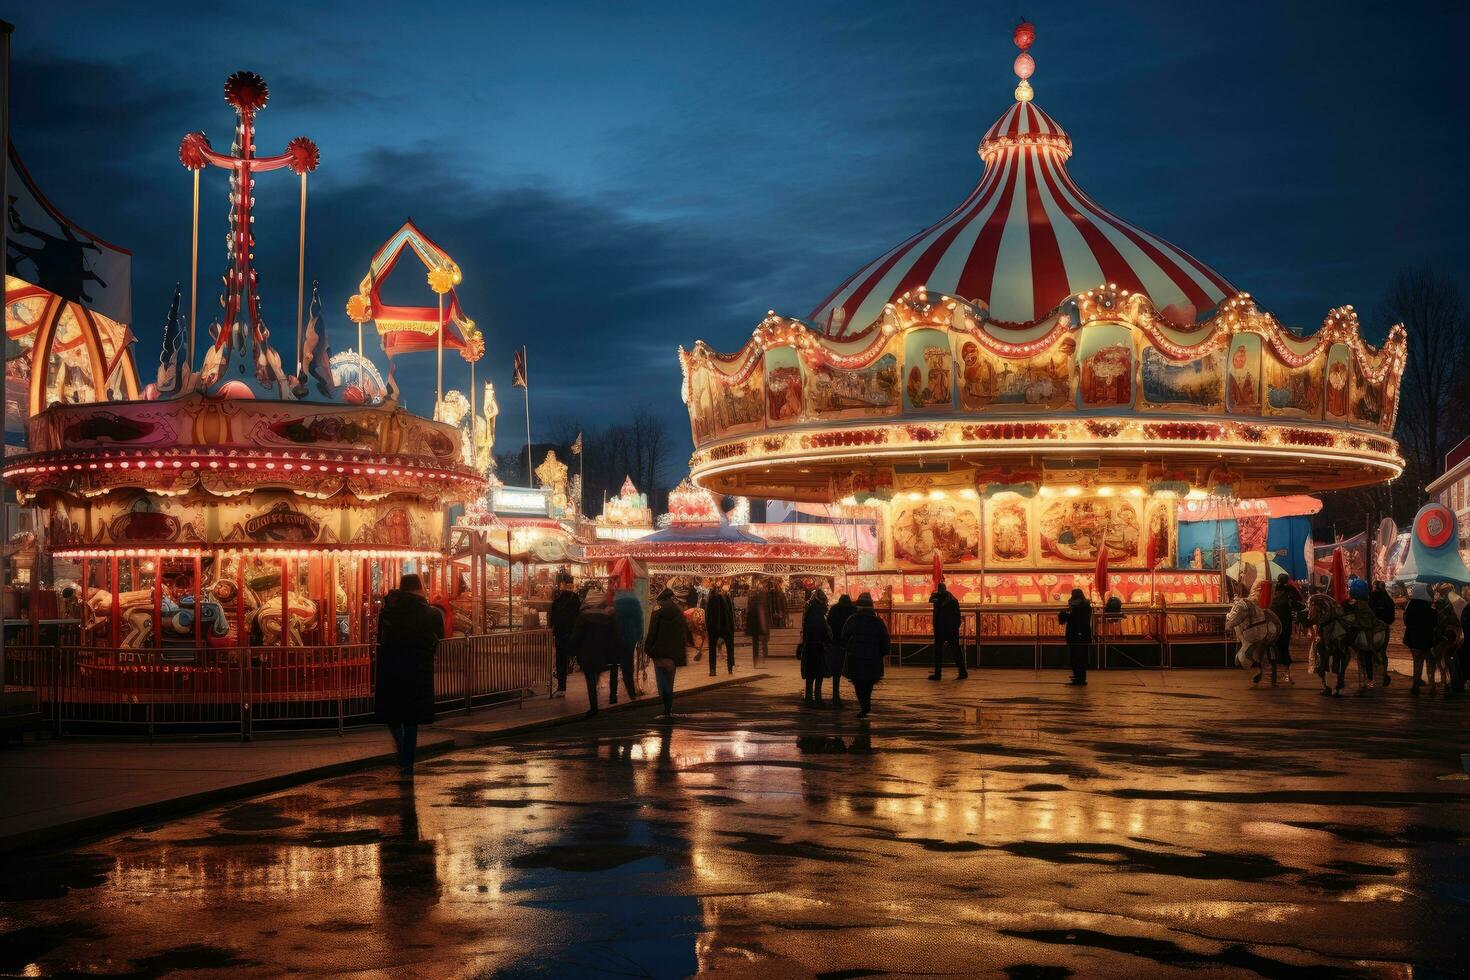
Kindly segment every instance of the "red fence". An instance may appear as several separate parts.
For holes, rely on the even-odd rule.
[[[45,714],[59,733],[153,734],[237,731],[243,738],[258,730],[335,729],[372,722],[375,651],[370,644],[325,646],[127,649],[24,645],[6,647],[6,689],[35,691]],[[443,640],[435,657],[436,708],[442,712],[549,691],[554,661],[551,631],[537,629]]]

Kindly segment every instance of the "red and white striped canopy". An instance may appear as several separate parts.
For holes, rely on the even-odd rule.
[[[986,167],[979,183],[963,203],[940,222],[915,235],[853,274],[815,309],[809,319],[832,337],[853,336],[876,322],[887,302],[919,286],[988,306],[992,321],[1021,325],[1042,320],[1073,295],[1106,283],[1144,294],[1173,320],[1188,321],[1237,291],[1222,276],[1177,247],[1126,222],[1097,204],[1077,186],[1066,169],[1072,142],[1060,125],[1032,102],[1016,102],[985,134],[978,149]]]

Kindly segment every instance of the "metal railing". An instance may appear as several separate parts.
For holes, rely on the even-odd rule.
[[[1122,612],[1110,614],[1095,608],[1091,660],[1096,669],[1122,668],[1227,667],[1233,665],[1229,640],[1223,625],[1227,607],[1210,605],[1181,608],[1126,606]],[[1066,666],[1065,627],[1057,620],[1061,605],[963,606],[960,645],[965,654],[973,648],[975,666],[1041,669]],[[877,610],[902,650],[898,662],[915,663],[932,656],[930,611],[923,605],[886,603]]]
[[[244,739],[259,731],[336,730],[373,722],[376,651],[369,643],[330,646],[294,646],[130,649],[40,645],[7,646],[6,690],[33,690],[55,733],[129,735],[237,733]],[[555,660],[550,630],[536,630],[454,638],[442,640],[435,657],[435,711],[461,710],[549,690]]]

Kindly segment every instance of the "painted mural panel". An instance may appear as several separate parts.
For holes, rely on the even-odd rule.
[[[1112,324],[1097,324],[1083,329],[1078,351],[1079,396],[1082,406],[1091,408],[1115,406],[1130,406],[1133,399],[1133,349],[1131,332],[1126,327]]]
[[[1383,397],[1381,384],[1372,384],[1357,362],[1356,358],[1349,358],[1353,376],[1352,395],[1350,402],[1352,421],[1378,427],[1383,417]]]
[[[910,331],[904,338],[904,405],[906,410],[930,413],[952,411],[954,402],[953,363],[948,334],[931,328]]]
[[[974,561],[979,557],[980,537],[978,501],[947,499],[938,500],[926,498],[911,501],[906,495],[895,499],[892,505],[892,541],[895,560],[901,564],[926,567],[932,564],[936,549],[946,564],[960,564]]]
[[[1141,405],[1145,408],[1158,409],[1220,411],[1223,399],[1223,355],[1218,349],[1204,356],[1181,363],[1171,360],[1151,346],[1145,346],[1142,352],[1140,369]]]
[[[1292,368],[1281,361],[1272,353],[1268,352],[1263,355],[1265,394],[1265,407],[1267,414],[1279,417],[1320,418],[1322,414],[1322,396],[1323,390],[1322,359],[1315,357],[1302,367]]]
[[[988,505],[987,537],[987,566],[1031,563],[1032,553],[1031,544],[1032,502],[1024,498],[1010,495],[991,500]]]
[[[808,365],[805,381],[808,411],[825,419],[873,417],[896,414],[900,407],[900,370],[894,344],[866,368],[849,370],[839,369],[827,364]]]
[[[1096,561],[1098,549],[1105,540],[1111,563],[1134,564],[1141,560],[1140,516],[1136,502],[1124,497],[1071,497],[1046,501],[1039,510],[1038,533],[1040,555],[1042,563],[1092,563]]]
[[[712,373],[706,380],[709,396],[711,428],[712,435],[721,436],[739,434],[760,428],[764,419],[764,410],[761,371],[752,371],[749,377],[740,384],[728,385]]]
[[[1145,537],[1141,548],[1144,558],[1144,566],[1148,567],[1148,558],[1151,552],[1154,560],[1153,567],[1173,567],[1173,557],[1177,550],[1177,544],[1173,537],[1173,529],[1177,526],[1176,513],[1178,503],[1172,498],[1149,500],[1145,508]]]
[[[1348,415],[1351,384],[1350,353],[1345,345],[1333,345],[1328,354],[1325,376],[1324,396],[1325,416],[1329,421],[1345,421]]]
[[[767,351],[764,358],[766,414],[768,423],[774,425],[794,423],[801,418],[803,407],[803,381],[799,355],[795,349],[787,347],[776,347]]]
[[[1073,359],[1077,341],[1068,335],[1046,352],[1027,358],[1005,358],[988,351],[973,339],[957,335],[959,408],[968,411],[977,411],[996,407],[1007,411],[1050,410],[1070,407],[1073,403]]]
[[[1257,334],[1243,333],[1232,336],[1228,350],[1225,382],[1226,390],[1226,409],[1230,414],[1243,415],[1260,415],[1262,411],[1262,394],[1261,339]]]

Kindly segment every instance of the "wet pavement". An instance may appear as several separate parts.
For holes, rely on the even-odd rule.
[[[1470,785],[1461,766],[1467,705],[1394,687],[1362,698],[1322,699],[1309,689],[1245,690],[1239,672],[1113,673],[1071,690],[1054,674],[975,672],[967,682],[928,683],[912,669],[879,686],[872,724],[860,725],[853,710],[803,709],[788,666],[780,677],[687,698],[674,725],[661,725],[647,708],[427,760],[412,782],[380,770],[332,779],[52,854],[10,855],[0,867],[0,974],[115,977],[324,975],[570,977],[989,975],[1027,977],[1180,975],[1306,977],[1462,975],[1470,894]]]

